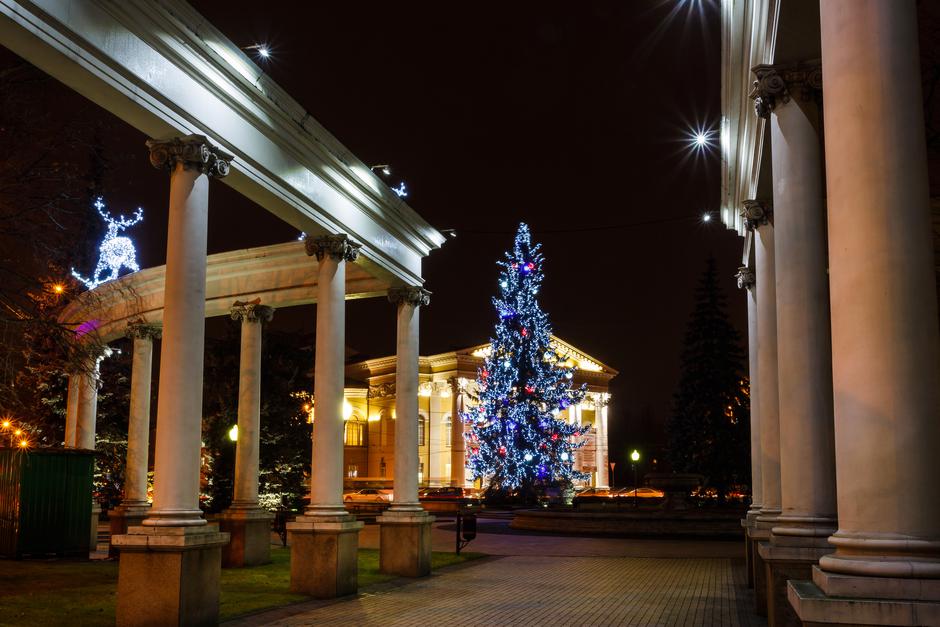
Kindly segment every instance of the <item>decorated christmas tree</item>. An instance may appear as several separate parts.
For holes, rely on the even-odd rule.
[[[561,366],[568,359],[557,354],[552,344],[548,315],[540,308],[537,297],[543,278],[542,264],[544,259],[539,244],[532,245],[528,225],[520,224],[512,251],[506,253],[506,260],[500,262],[499,291],[493,302],[498,315],[494,338],[490,339],[491,349],[478,373],[477,381],[479,404],[465,413],[462,419],[472,427],[468,437],[468,465],[474,476],[488,482],[490,492],[530,496],[540,489],[553,485],[570,486],[572,481],[586,479],[587,475],[574,469],[574,450],[582,446],[585,427],[559,418],[561,412],[582,400],[585,389],[571,389],[573,369]]]

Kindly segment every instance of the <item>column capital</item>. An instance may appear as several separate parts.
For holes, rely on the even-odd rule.
[[[255,323],[271,322],[274,312],[274,308],[260,304],[260,298],[249,302],[235,301],[230,310],[231,320]]]
[[[447,382],[451,387],[452,393],[455,395],[459,394],[465,391],[465,386],[463,378],[458,376],[448,377]]]
[[[146,323],[144,320],[140,319],[128,323],[127,327],[126,336],[132,339],[147,339],[151,340],[158,339],[162,336],[162,327],[158,325]]]
[[[735,276],[737,283],[738,289],[752,289],[756,284],[756,276],[753,270],[746,266],[740,266]]]
[[[341,260],[349,262],[354,262],[357,258],[362,244],[353,243],[346,234],[333,234],[316,237],[307,237],[305,240],[305,247],[307,255],[316,257],[318,261],[322,261],[326,256],[338,261]]]
[[[204,135],[188,135],[166,139],[148,139],[146,144],[150,152],[150,162],[155,168],[173,171],[178,163],[183,165],[184,169],[196,170],[206,175],[222,178],[230,172],[230,164],[234,156],[211,144]]]
[[[431,292],[420,287],[416,286],[402,286],[389,288],[388,293],[388,298],[391,303],[396,304],[407,304],[416,307],[429,305]]]
[[[763,64],[755,66],[751,71],[756,77],[749,97],[754,100],[756,115],[767,120],[777,106],[789,102],[792,97],[797,97],[806,102],[817,102],[822,90],[822,68],[819,60],[793,64]]]
[[[773,225],[773,212],[771,203],[757,200],[744,200],[743,207],[740,212],[740,216],[744,219],[745,228],[748,230],[755,230],[762,226],[769,224]]]

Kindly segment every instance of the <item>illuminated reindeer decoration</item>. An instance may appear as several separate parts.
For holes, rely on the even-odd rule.
[[[138,208],[131,218],[126,218],[122,215],[115,219],[106,210],[102,198],[98,197],[94,204],[98,212],[108,225],[108,230],[99,248],[99,259],[93,277],[89,279],[83,277],[72,268],[72,275],[86,285],[90,290],[103,283],[117,278],[121,268],[125,267],[133,272],[139,271],[139,267],[136,261],[136,251],[131,239],[118,233],[143,220],[142,208]],[[105,270],[111,271],[107,276],[101,277]]]

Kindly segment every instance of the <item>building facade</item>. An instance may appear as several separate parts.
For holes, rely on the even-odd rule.
[[[475,405],[477,372],[490,349],[489,343],[464,349],[419,358],[418,421],[417,437],[419,456],[418,479],[421,486],[473,486],[473,479],[465,465],[467,451],[464,434],[469,429],[459,418],[460,414]],[[388,356],[359,362],[346,366],[344,460],[345,483],[348,488],[366,484],[391,483],[394,476],[396,416],[395,356]],[[562,412],[560,418],[592,426],[584,436],[586,444],[576,452],[575,467],[592,478],[584,484],[602,487],[608,486],[608,456],[609,382],[618,372],[553,335],[553,346],[563,356],[562,367],[574,368],[573,387],[587,385],[587,393],[581,403]]]

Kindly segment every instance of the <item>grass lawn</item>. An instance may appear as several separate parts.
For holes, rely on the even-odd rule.
[[[0,625],[113,625],[118,565],[114,561],[21,560],[0,560]],[[223,569],[221,578],[220,619],[224,620],[253,611],[281,606],[305,600],[307,596],[289,593],[289,549],[272,547],[272,563],[257,567],[238,569]],[[359,549],[359,586],[363,587],[390,580],[394,577],[379,573],[379,552],[374,549]],[[459,556],[451,553],[433,552],[432,569],[459,563],[483,556],[478,553],[464,553]]]

